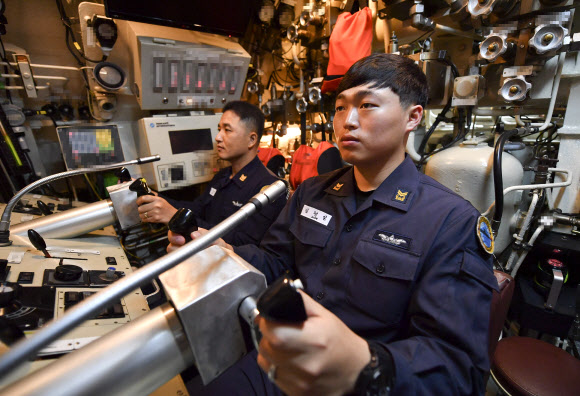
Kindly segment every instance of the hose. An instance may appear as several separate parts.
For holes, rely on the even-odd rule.
[[[495,145],[494,151],[493,166],[494,191],[495,195],[495,212],[491,223],[493,234],[496,235],[500,227],[504,204],[503,189],[502,164],[502,156],[505,143],[511,137],[518,134],[518,129],[514,129],[512,130],[506,131],[500,135]]]

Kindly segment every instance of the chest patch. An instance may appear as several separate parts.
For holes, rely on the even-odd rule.
[[[211,196],[215,196],[215,195],[217,191],[214,187],[211,187],[209,193]]]
[[[308,218],[326,226],[327,226],[332,217],[332,216],[322,211],[304,204],[301,212],[301,216]]]
[[[377,230],[374,235],[372,239],[376,241],[407,250],[409,250],[411,245],[412,239],[398,234],[387,231],[381,230]]]

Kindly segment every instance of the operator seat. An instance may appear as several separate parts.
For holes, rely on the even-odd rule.
[[[575,396],[580,395],[580,361],[571,355],[559,348],[546,342],[527,337],[515,336],[504,338],[498,342],[498,338],[506,316],[514,289],[514,281],[510,275],[494,270],[500,289],[499,293],[494,292],[492,300],[489,349],[491,365],[491,377],[498,386],[505,394],[523,396]]]

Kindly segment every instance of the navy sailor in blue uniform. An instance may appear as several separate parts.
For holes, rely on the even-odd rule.
[[[342,158],[353,166],[307,180],[301,184],[259,245],[234,247],[235,252],[264,273],[270,283],[288,270],[304,284],[303,298],[308,317],[302,325],[286,325],[259,318],[262,337],[258,353],[248,355],[207,387],[207,394],[271,394],[308,395],[346,394],[376,395],[484,395],[484,377],[489,368],[488,335],[492,290],[497,289],[489,249],[478,238],[478,212],[471,204],[432,179],[418,172],[405,150],[408,134],[420,123],[428,96],[427,78],[411,59],[392,54],[374,54],[355,63],[345,75],[337,91],[334,128]],[[169,251],[178,247],[184,240],[171,234]]]
[[[194,212],[198,226],[207,229],[211,228],[235,212],[252,197],[266,187],[279,179],[260,162],[257,152],[264,127],[264,116],[259,108],[249,103],[241,101],[232,101],[225,105],[218,127],[218,134],[216,138],[218,156],[222,159],[231,162],[230,166],[219,171],[209,183],[205,191],[195,201],[175,200],[159,196],[145,195],[137,199],[138,208],[142,222],[163,223],[167,224],[178,208],[188,208]],[[245,222],[243,226],[235,229],[223,237],[226,242],[233,245],[258,244],[269,227],[286,203],[285,197],[281,197]]]

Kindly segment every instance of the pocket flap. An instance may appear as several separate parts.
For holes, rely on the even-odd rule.
[[[464,253],[463,260],[460,271],[473,278],[489,288],[499,292],[499,287],[495,276],[492,269],[488,267],[487,263],[475,253],[466,250]]]
[[[353,259],[370,271],[379,277],[406,280],[410,281],[414,279],[420,257],[406,251],[376,244],[365,240],[360,240],[353,254]]]
[[[332,234],[333,230],[303,218],[298,217],[290,226],[290,231],[302,244],[320,247],[324,247],[328,241],[331,234]]]

